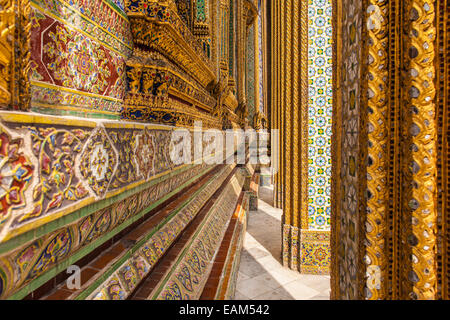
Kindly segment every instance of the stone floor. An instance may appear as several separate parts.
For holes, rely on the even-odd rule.
[[[281,219],[282,211],[271,206],[273,202],[272,195],[273,189],[266,187],[260,187],[259,211],[255,212],[250,212],[249,216],[247,232],[245,236],[236,288],[235,300],[330,300],[330,276],[323,276],[303,275],[283,267],[280,262],[281,250]]]

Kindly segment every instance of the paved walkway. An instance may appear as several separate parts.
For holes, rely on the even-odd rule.
[[[283,267],[280,262],[281,250],[281,220],[282,210],[272,207],[272,195],[273,189],[266,187],[260,187],[259,211],[249,213],[248,228],[244,240],[244,245],[241,257],[235,300],[329,300],[330,294],[330,276],[319,276],[303,275]]]

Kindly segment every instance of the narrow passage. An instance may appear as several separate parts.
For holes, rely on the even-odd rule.
[[[248,227],[245,235],[236,289],[235,300],[330,300],[330,276],[303,275],[283,267],[281,263],[281,222],[282,210],[272,207],[273,200],[273,187],[260,187],[258,211],[249,213]]]

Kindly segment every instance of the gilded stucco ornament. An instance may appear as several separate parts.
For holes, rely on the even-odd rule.
[[[29,109],[30,95],[29,73],[30,69],[30,31],[31,27],[30,16],[30,4],[28,0],[0,0],[0,108],[5,108],[23,110]],[[21,47],[20,51],[15,49]]]
[[[386,211],[388,210],[388,194],[387,165],[390,157],[387,152],[388,126],[388,104],[387,85],[388,73],[387,69],[388,49],[387,44],[388,38],[387,2],[373,0],[368,11],[367,26],[367,35],[369,39],[365,54],[369,62],[367,70],[369,76],[368,85],[367,106],[372,111],[368,113],[368,134],[369,146],[368,150],[367,183],[368,201],[367,199],[366,244],[367,279],[366,283],[367,289],[367,297],[374,300],[386,298],[387,286],[381,284],[382,280],[386,278],[386,264],[388,259],[385,248],[385,240],[387,229]]]
[[[127,13],[130,19],[135,45],[134,53],[127,63],[128,88],[122,115],[124,119],[149,121],[180,126],[191,126],[197,120],[204,120],[206,126],[215,127],[221,127],[223,115],[221,108],[218,104],[224,88],[223,81],[217,81],[215,73],[216,67],[212,60],[205,56],[199,39],[194,36],[189,29],[189,25],[182,21],[177,12],[176,2],[170,1],[152,1],[144,3],[143,1],[127,1]]]
[[[154,1],[149,2],[145,1],[127,1],[127,14],[130,20],[133,39],[136,47],[144,47],[151,51],[156,50],[174,61],[182,68],[205,87],[210,83],[215,81],[215,65],[204,53],[202,46],[176,12],[176,6],[171,0],[170,2],[164,1],[160,2]]]
[[[239,123],[242,128],[247,128],[249,124],[248,117],[248,108],[245,102],[241,103],[240,103],[235,112],[239,119]]]
[[[4,107],[9,105],[11,101],[11,92],[12,68],[14,59],[13,54],[15,24],[15,16],[13,3],[10,0],[0,1],[0,107]]]
[[[362,7],[356,1],[344,0],[335,3],[333,10],[339,15],[336,19],[334,69],[339,76],[334,79],[334,97],[336,111],[333,117],[333,146],[332,229],[332,299],[407,299],[430,300],[448,297],[449,280],[448,273],[448,218],[447,209],[448,189],[445,185],[448,180],[448,109],[445,105],[448,100],[448,69],[449,63],[448,24],[448,0],[366,1]]]

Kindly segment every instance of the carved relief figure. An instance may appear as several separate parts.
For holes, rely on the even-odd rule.
[[[143,90],[144,94],[152,94],[154,82],[154,74],[149,70],[148,70],[143,73]]]
[[[139,93],[141,85],[141,83],[142,69],[134,67],[127,71],[128,80],[129,84],[129,88],[132,94],[133,93]]]
[[[157,73],[155,79],[153,90],[153,94],[159,97],[168,95],[167,94],[168,88],[168,83],[164,76],[160,73]]]

